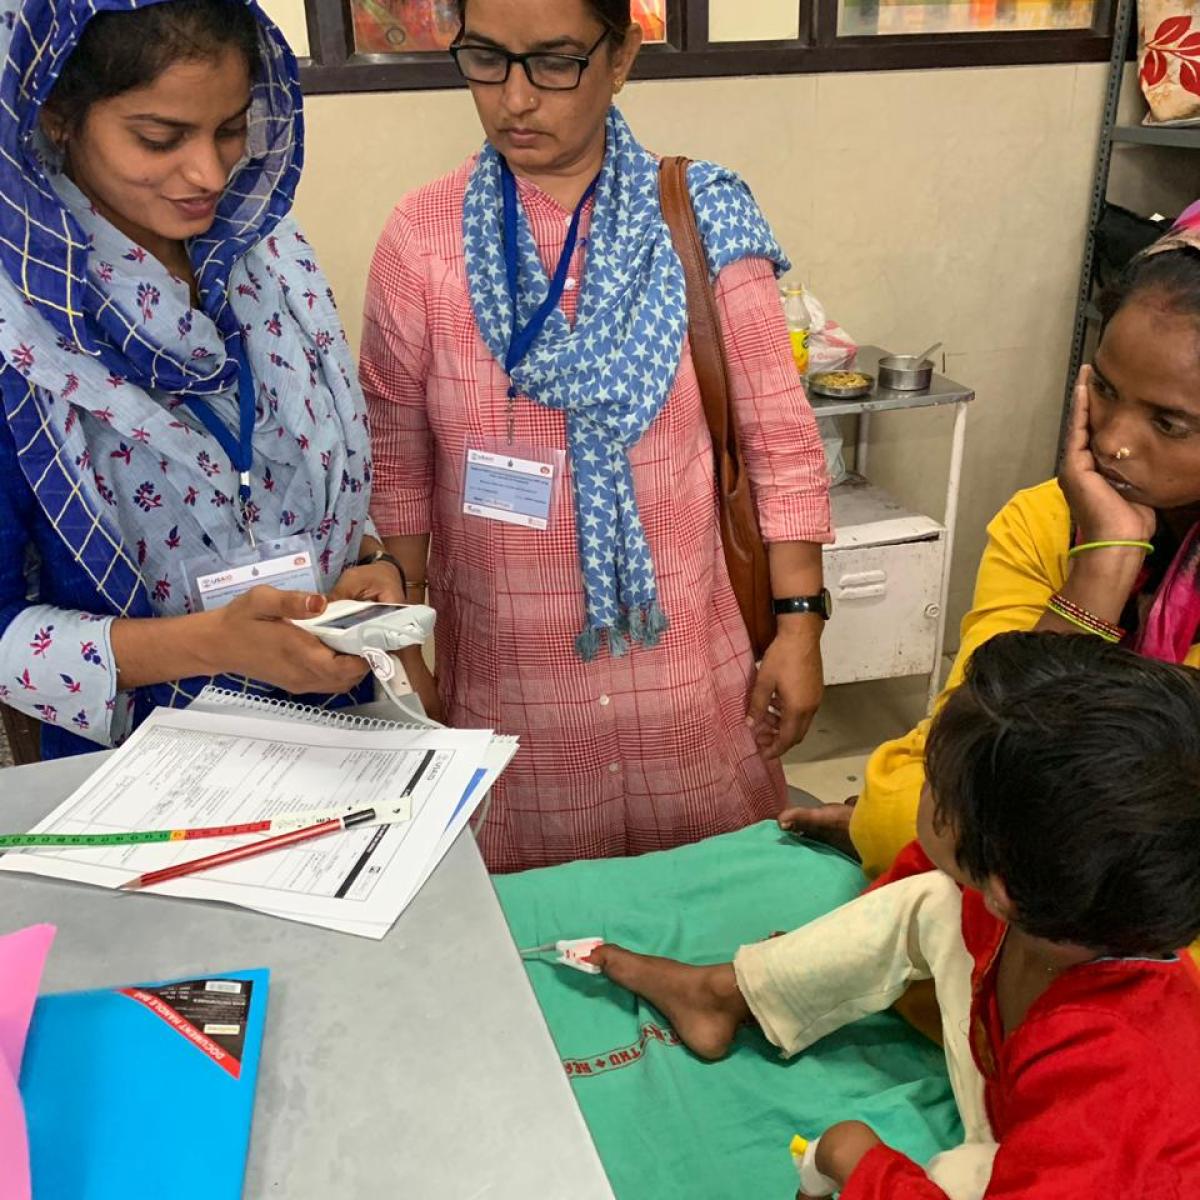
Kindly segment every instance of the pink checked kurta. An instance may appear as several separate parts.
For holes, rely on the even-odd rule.
[[[782,771],[759,758],[745,716],[755,665],[724,564],[716,515],[713,456],[690,354],[686,345],[674,388],[659,417],[630,453],[637,498],[670,627],[658,648],[582,662],[573,648],[585,618],[569,472],[555,498],[549,531],[539,532],[462,515],[464,456],[469,447],[497,445],[506,437],[506,376],[477,331],[465,276],[460,216],[470,163],[408,196],[398,205],[379,243],[368,284],[361,373],[373,427],[375,475],[372,513],[382,536],[432,533],[428,574],[431,602],[438,612],[437,655],[439,686],[449,724],[519,734],[522,748],[497,787],[479,842],[491,870],[510,871],[581,858],[633,854],[674,847],[775,815],[785,799]],[[831,535],[823,445],[795,369],[771,267],[764,260],[743,260],[720,273],[718,295],[743,443],[767,540],[827,541]],[[548,271],[561,255],[571,214],[540,190],[522,181],[521,200]],[[564,416],[521,397],[516,404],[515,445],[566,449]],[[572,320],[586,259],[586,241],[573,262],[562,308]]]

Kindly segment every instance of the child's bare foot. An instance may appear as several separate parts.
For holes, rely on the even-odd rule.
[[[845,804],[824,804],[815,808],[803,807],[793,807],[784,809],[777,818],[781,828],[787,832],[827,844],[852,857],[858,857],[850,837],[850,822],[855,798]]]
[[[709,966],[687,965],[667,958],[637,954],[612,944],[603,944],[591,953],[590,960],[615,982],[649,1001],[666,1016],[684,1044],[700,1057],[713,1060],[723,1057],[727,1052],[738,1026],[750,1017],[750,1010],[738,989],[732,963]]]

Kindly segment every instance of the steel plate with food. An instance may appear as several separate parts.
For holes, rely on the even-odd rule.
[[[874,377],[861,371],[821,371],[811,375],[808,381],[809,389],[816,395],[837,399],[853,399],[868,395],[872,391],[874,384]]]

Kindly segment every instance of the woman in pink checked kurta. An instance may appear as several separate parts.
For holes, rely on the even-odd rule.
[[[379,243],[368,289],[361,372],[372,420],[375,466],[373,516],[390,549],[405,562],[418,599],[424,576],[437,612],[437,705],[450,726],[491,728],[521,736],[521,750],[498,785],[479,843],[492,870],[513,870],[582,858],[666,849],[776,815],[786,794],[777,756],[802,734],[820,697],[819,616],[786,617],[760,671],[754,720],[746,716],[756,673],[749,642],[724,564],[717,521],[712,449],[687,342],[649,347],[679,365],[664,405],[628,452],[637,504],[668,626],[655,647],[635,643],[619,657],[604,647],[588,661],[576,649],[585,607],[570,464],[552,502],[549,529],[540,531],[462,515],[467,450],[506,442],[509,377],[481,333],[471,299],[462,213],[477,159],[401,201]],[[750,254],[720,270],[717,292],[739,423],[778,597],[820,590],[819,544],[831,536],[823,448],[793,364],[770,261]],[[584,182],[572,193],[557,175],[523,169],[521,138],[508,145],[486,104],[497,98],[505,116],[523,103],[539,127],[556,127],[558,94],[542,95],[519,68],[501,88],[473,85],[485,126],[516,174],[520,206],[545,272],[552,273],[564,249],[573,209],[604,157],[607,118],[611,158],[615,130],[601,91],[599,159],[576,173]],[[570,449],[564,412],[533,402],[523,390],[512,406],[514,446]],[[600,220],[588,201],[559,307],[573,326]],[[578,21],[581,46],[595,42],[593,0],[522,0],[556,27]],[[471,45],[475,19],[487,44],[528,50],[539,38],[485,24],[503,6],[471,0],[464,40]],[[582,72],[581,85],[622,80],[628,64],[620,46],[607,48],[612,74]],[[816,556],[816,579],[795,569],[797,558]]]

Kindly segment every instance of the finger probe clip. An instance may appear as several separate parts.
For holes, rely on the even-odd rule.
[[[594,975],[600,974],[600,968],[587,960],[589,955],[606,940],[600,936],[574,939],[563,939],[537,947],[523,949],[519,952],[523,958],[529,958],[557,951],[558,956],[555,962],[581,972]]]

